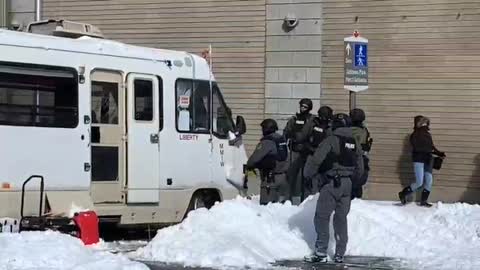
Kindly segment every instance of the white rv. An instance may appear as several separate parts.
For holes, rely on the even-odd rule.
[[[173,223],[181,221],[189,210],[234,197],[243,191],[245,173],[246,153],[240,136],[246,131],[243,117],[238,116],[235,123],[205,59],[190,53],[132,46],[117,42],[93,37],[70,38],[4,30],[0,30],[0,217],[20,218],[23,206],[23,216],[32,217],[40,215],[48,219],[67,217],[76,209],[95,209],[101,220],[123,224],[152,224]],[[22,202],[22,186],[33,174],[31,181],[25,184],[25,206]],[[44,183],[44,194],[40,195],[40,177]]]

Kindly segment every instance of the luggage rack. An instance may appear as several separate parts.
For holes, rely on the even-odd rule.
[[[71,219],[67,217],[57,217],[43,214],[44,183],[44,177],[40,175],[32,175],[26,180],[24,182],[22,186],[20,215],[21,217],[19,224],[19,231],[42,231],[46,229],[54,229],[65,232],[69,232],[74,230],[75,226],[71,224]],[[25,216],[24,213],[25,191],[26,185],[34,179],[40,179],[40,196],[39,209],[38,216]]]

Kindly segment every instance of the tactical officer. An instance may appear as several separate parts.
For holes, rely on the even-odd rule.
[[[332,125],[333,135],[328,136],[319,146],[313,155],[308,158],[304,170],[304,174],[306,178],[318,178],[320,168],[325,162],[330,165],[330,169],[326,170],[325,177],[320,177],[320,188],[314,220],[315,229],[317,234],[314,253],[304,259],[310,262],[327,262],[327,251],[329,240],[329,224],[331,213],[335,210],[333,221],[334,232],[336,243],[336,249],[334,258],[335,262],[343,262],[343,257],[345,253],[348,239],[347,218],[350,209],[351,197],[352,180],[356,174],[361,175],[363,170],[363,161],[361,152],[353,137],[349,116],[345,114],[338,114],[333,117]]]
[[[350,117],[352,121],[352,128],[353,136],[356,140],[357,144],[361,146],[362,153],[364,165],[364,172],[356,185],[352,187],[352,198],[362,198],[363,192],[363,185],[365,185],[368,179],[368,175],[370,170],[369,163],[369,159],[368,155],[371,149],[373,141],[368,130],[364,125],[365,118],[365,113],[362,109],[356,108],[350,111]]]
[[[313,109],[313,104],[311,100],[306,98],[300,100],[300,112],[295,115],[288,121],[284,130],[284,136],[288,141],[291,155],[290,156],[290,165],[287,173],[287,177],[290,188],[290,199],[294,205],[298,205],[300,203],[303,191],[304,184],[303,177],[303,168],[307,157],[310,153],[311,149],[309,145],[309,140],[311,136],[313,128],[313,115],[309,112]]]
[[[322,106],[318,111],[318,116],[314,117],[313,121],[314,125],[310,139],[309,147],[311,147],[310,154],[313,154],[322,141],[328,136],[332,134],[331,130],[330,125],[333,115],[333,110],[328,106]],[[315,179],[305,179],[305,197],[307,197],[318,192],[318,183],[315,182]]]
[[[263,136],[255,150],[249,158],[246,165],[248,170],[259,169],[261,179],[260,204],[264,205],[270,202],[281,202],[285,201],[288,194],[288,185],[286,181],[286,172],[288,168],[288,150],[287,143],[284,137],[276,132],[278,128],[276,121],[272,119],[264,119],[261,124]]]

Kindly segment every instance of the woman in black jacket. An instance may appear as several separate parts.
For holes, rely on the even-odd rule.
[[[412,147],[412,158],[416,180],[416,182],[405,188],[399,193],[399,197],[402,204],[406,204],[406,196],[412,193],[422,186],[425,178],[425,185],[421,197],[421,206],[431,207],[432,205],[427,202],[430,193],[432,188],[433,178],[432,174],[433,158],[432,153],[441,157],[445,157],[445,153],[440,151],[434,146],[431,134],[429,132],[430,121],[427,117],[421,116],[416,116],[414,120],[414,131],[410,136],[410,143]]]

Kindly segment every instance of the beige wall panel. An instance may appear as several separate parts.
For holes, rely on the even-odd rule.
[[[369,198],[382,199],[396,199],[401,184],[405,185],[414,181],[408,139],[415,115],[422,114],[430,117],[435,144],[448,154],[441,171],[434,171],[434,185],[433,200],[479,200],[480,186],[480,74],[480,41],[477,37],[480,25],[480,17],[474,15],[480,13],[480,1],[413,0],[393,1],[324,0],[323,5],[323,35],[322,100],[339,110],[348,110],[348,93],[343,90],[343,38],[351,34],[354,29],[358,29],[362,35],[369,39],[370,90],[357,96],[357,105],[366,111],[369,127],[374,139],[371,164],[372,170],[367,194]]]

